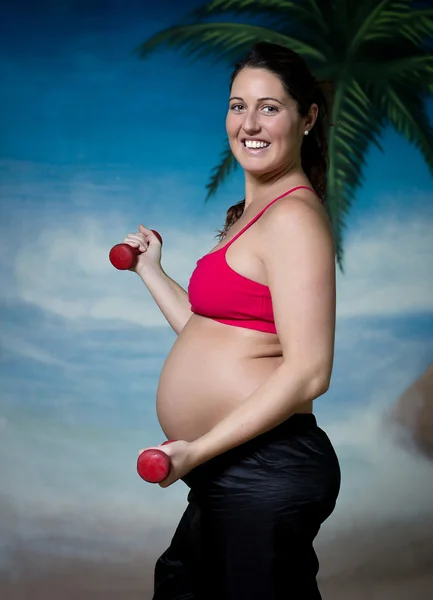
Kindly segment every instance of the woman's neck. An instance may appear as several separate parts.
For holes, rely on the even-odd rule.
[[[251,204],[260,208],[274,198],[279,196],[292,187],[299,185],[308,185],[308,179],[300,166],[296,165],[292,165],[276,173],[267,174],[263,176],[258,177],[245,171],[245,207],[244,212]]]

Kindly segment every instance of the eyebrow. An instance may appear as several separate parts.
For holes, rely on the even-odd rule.
[[[284,106],[284,104],[279,100],[275,98],[271,97],[265,97],[261,98],[258,98],[257,101],[258,102],[269,100],[277,102],[282,105]],[[243,102],[244,102],[243,98],[239,97],[231,97],[229,100],[229,102],[233,100],[240,100]]]

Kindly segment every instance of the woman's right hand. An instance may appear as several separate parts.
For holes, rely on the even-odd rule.
[[[161,249],[162,245],[156,235],[149,229],[140,224],[137,233],[130,233],[125,237],[124,242],[135,248],[138,248],[140,252],[134,265],[130,270],[139,274],[149,268],[161,267]]]

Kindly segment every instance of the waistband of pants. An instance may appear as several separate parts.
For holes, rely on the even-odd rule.
[[[287,441],[294,436],[308,433],[319,429],[317,423],[315,415],[311,413],[296,413],[281,423],[269,430],[208,460],[194,469],[182,479],[188,486],[198,476],[201,474],[212,472],[214,469],[233,462],[246,456],[250,453],[269,444],[276,443],[280,441]]]
[[[274,442],[286,441],[294,436],[307,433],[318,429],[316,418],[312,413],[298,413],[291,416],[286,420],[277,425],[271,429],[229,450],[225,454],[234,454],[248,452],[252,450],[260,448]]]
[[[288,434],[301,433],[317,428],[317,423],[315,415],[311,413],[295,413],[287,419],[269,430],[257,436],[248,442],[257,442],[278,440],[286,438]]]

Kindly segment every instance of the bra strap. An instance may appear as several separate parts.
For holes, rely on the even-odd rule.
[[[228,248],[233,242],[249,228],[252,224],[256,222],[263,213],[273,204],[280,199],[299,189],[307,189],[316,194],[315,190],[307,186],[297,186],[285,192],[273,200],[267,205],[239,232],[235,235],[233,239],[224,246],[224,249]]]

